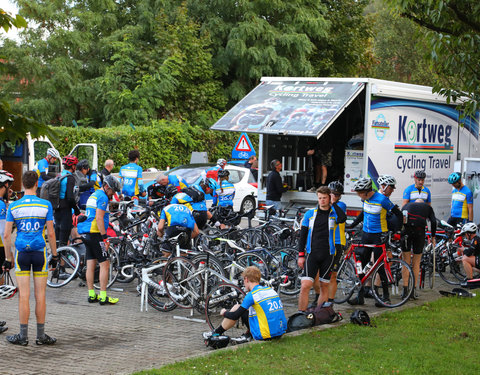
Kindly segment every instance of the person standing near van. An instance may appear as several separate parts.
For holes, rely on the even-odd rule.
[[[451,225],[455,226],[460,223],[473,222],[473,195],[471,191],[468,187],[463,184],[460,173],[454,171],[448,178],[448,183],[453,186],[452,195],[451,211],[451,215],[447,222]]]
[[[425,171],[421,170],[417,170],[414,174],[414,184],[409,186],[404,190],[402,206],[403,206],[410,202],[414,202],[419,199],[421,199],[427,204],[431,205],[431,193],[429,189],[424,186],[426,175]]]
[[[288,186],[284,186],[282,179],[279,172],[282,170],[282,163],[277,159],[275,159],[270,162],[271,171],[267,177],[266,188],[267,192],[266,197],[266,206],[272,206],[277,210],[282,210],[281,198],[282,194],[288,190]]]
[[[38,183],[37,196],[39,196],[41,188],[44,182],[50,179],[56,177],[48,174],[49,166],[55,164],[57,160],[61,159],[59,152],[54,148],[49,148],[47,151],[46,157],[38,161],[37,165],[32,169],[37,173],[38,177]]]

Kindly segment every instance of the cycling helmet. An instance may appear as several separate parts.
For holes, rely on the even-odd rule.
[[[220,178],[229,177],[230,173],[228,170],[219,170],[218,173],[218,177]]]
[[[333,181],[329,183],[328,188],[333,192],[331,193],[336,193],[343,194],[344,192],[344,188],[343,184],[339,181]]]
[[[206,185],[213,190],[215,190],[217,185],[217,183],[215,179],[211,178],[207,178],[205,182]]]
[[[165,190],[165,198],[169,200],[175,195],[178,193],[178,190],[176,186],[172,185],[168,185]]]
[[[423,179],[426,177],[426,174],[424,170],[418,170],[414,172],[414,177],[418,178]]]
[[[220,335],[218,336],[212,336],[207,339],[205,339],[205,345],[214,349],[220,349],[226,347],[230,342],[230,336]]]
[[[371,324],[370,319],[367,312],[363,310],[355,310],[351,315],[350,317],[350,321],[354,324],[355,324],[363,326],[370,326]]]
[[[372,190],[372,180],[369,178],[363,177],[365,178],[361,178],[355,182],[354,186],[354,190],[357,191],[368,191]]]
[[[455,172],[451,174],[450,174],[448,178],[448,182],[449,184],[453,184],[461,180],[461,174],[459,172]]]
[[[227,161],[225,159],[221,158],[217,160],[217,165],[221,166],[223,168],[227,163]]]
[[[17,287],[13,285],[9,285],[7,284],[5,285],[1,285],[0,288],[0,298],[3,299],[8,299],[13,297],[17,291]]]
[[[61,159],[61,157],[58,151],[54,148],[48,148],[47,153],[47,157],[48,155],[53,157],[57,159]]]
[[[478,228],[476,224],[472,222],[471,222],[464,224],[461,230],[462,233],[476,233]]]
[[[90,169],[89,163],[87,159],[81,159],[77,164],[77,169],[80,170],[86,169]]]
[[[394,186],[396,185],[396,181],[394,177],[390,175],[381,175],[377,180],[378,184],[381,185]]]
[[[78,160],[76,156],[72,155],[68,155],[63,158],[62,163],[64,165],[70,167],[78,164]]]
[[[0,187],[3,187],[4,185],[13,183],[14,179],[12,174],[4,170],[0,170]]]
[[[115,192],[118,193],[120,193],[122,189],[122,184],[119,179],[112,175],[108,175],[104,177],[103,183],[105,184]]]

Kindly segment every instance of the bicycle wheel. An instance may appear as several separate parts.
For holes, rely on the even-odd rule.
[[[429,285],[430,289],[433,289],[435,283],[436,265],[436,253],[434,250],[432,245],[430,243],[429,262],[429,263],[426,276],[428,277]]]
[[[67,285],[73,279],[78,276],[78,270],[80,266],[80,257],[78,253],[75,248],[68,246],[58,247],[57,252],[59,259],[57,263],[57,267],[48,273],[47,283],[48,287],[57,288]],[[49,263],[52,255],[49,255],[47,261]]]
[[[348,259],[344,259],[341,264],[338,270],[336,278],[337,286],[337,290],[334,298],[334,302],[340,304],[345,302],[353,295],[358,279],[355,271],[355,267],[352,260]]]
[[[243,279],[241,278],[241,274],[247,267],[251,266],[255,266],[260,269],[262,276],[263,280],[269,280],[270,276],[270,273],[268,268],[268,264],[263,257],[256,252],[244,252],[239,255],[236,259],[234,263],[236,265],[230,274],[231,278],[233,277],[232,281],[236,280],[236,284],[237,283],[243,284]]]
[[[279,288],[279,292],[286,295],[295,295],[300,292],[301,282],[301,275],[303,271],[298,265],[298,253],[297,249],[287,248],[282,248],[273,250],[271,251],[280,265],[276,272],[282,279],[282,283]]]
[[[447,283],[451,285],[458,285],[465,280],[465,275],[461,265],[461,261],[457,261],[451,254],[444,254],[443,256],[437,257],[437,271],[442,279]]]
[[[163,267],[160,267],[150,272],[149,277],[152,282],[153,283],[148,285],[147,294],[148,292],[148,304],[158,311],[164,312],[168,312],[174,310],[177,306],[170,298],[165,288],[171,285],[164,283],[163,276]],[[152,261],[152,265],[166,262],[167,258],[162,257]]]
[[[195,274],[196,268],[194,264],[188,259],[181,257],[174,257],[169,259],[164,268],[163,276],[163,280],[166,285],[166,291],[171,300],[178,306],[182,308],[189,308],[194,307],[197,299],[201,294],[203,284],[200,276]]]
[[[381,280],[382,282],[382,286],[375,286],[372,290],[375,298],[382,306],[391,308],[400,306],[407,302],[413,292],[414,284],[414,276],[411,268],[405,261],[395,258],[387,259],[387,266],[383,260],[374,271],[372,275],[372,280]],[[382,272],[386,277],[386,281],[382,279]],[[377,275],[380,277],[377,279]]]
[[[127,241],[123,241],[117,238],[112,238],[110,241],[110,246],[116,251],[119,256],[120,265],[119,270],[123,267],[132,263],[135,251],[132,244]],[[120,283],[128,283],[132,282],[135,278],[134,267],[129,267],[131,268],[126,268],[124,272],[118,272],[117,276],[116,281]],[[126,273],[126,275],[123,274]]]
[[[222,309],[229,310],[238,304],[241,304],[245,295],[242,289],[233,284],[222,283],[218,285],[211,290],[206,299],[205,304],[205,310],[206,320],[211,330],[216,329],[221,324],[223,317],[220,313]],[[228,330],[228,335],[235,337],[239,337],[248,330],[246,323],[241,317],[232,328]]]
[[[119,273],[120,267],[120,260],[117,252],[111,247],[110,247],[108,251],[109,253],[109,276],[107,284],[107,290],[115,282]],[[94,283],[94,288],[96,289],[100,289],[100,283],[98,282],[99,283]],[[95,273],[99,272],[99,268],[100,268],[99,264],[97,262]]]
[[[249,228],[230,234],[229,237],[235,241],[238,246],[246,250],[252,250],[258,247],[262,247],[271,248],[271,241],[267,234],[259,229],[253,228]]]
[[[203,262],[205,266],[211,269],[226,278],[226,275],[222,261],[215,256],[211,254],[204,253],[200,253],[192,258],[191,261],[195,266],[198,269],[200,263]],[[215,286],[220,283],[225,282],[217,276],[213,274],[209,274],[207,288],[207,293]]]

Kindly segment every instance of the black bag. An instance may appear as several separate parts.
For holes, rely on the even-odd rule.
[[[314,324],[314,317],[312,313],[300,312],[298,312],[289,317],[289,318],[287,322],[287,332],[291,332],[312,327]]]
[[[180,190],[192,198],[193,203],[201,202],[201,201],[205,200],[204,194],[195,188],[193,187],[187,187]]]
[[[320,306],[316,306],[315,308],[307,310],[307,313],[313,314],[314,320],[314,326],[333,323],[338,321],[342,319],[341,314],[335,312],[333,308],[332,304],[325,303]]]
[[[60,191],[61,181],[68,176],[68,174],[63,176],[58,176],[49,180],[45,181],[42,185],[40,193],[40,198],[48,200],[52,205],[53,211],[59,208],[60,195]]]

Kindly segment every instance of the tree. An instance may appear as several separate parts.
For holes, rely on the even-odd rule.
[[[444,78],[446,82],[437,82],[434,86],[435,91],[445,95],[452,101],[462,97],[467,98],[463,106],[466,113],[473,114],[479,109],[478,104],[480,100],[480,2],[473,0],[458,1],[454,0],[433,0],[429,1],[401,0],[387,0],[400,11],[402,16],[413,21],[428,31],[427,35],[431,50],[430,57],[435,67]]]

